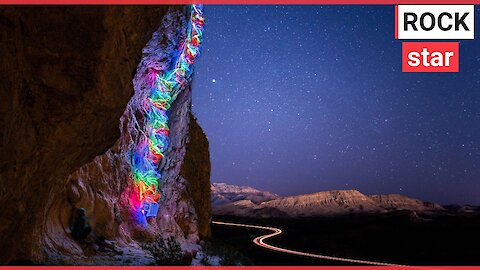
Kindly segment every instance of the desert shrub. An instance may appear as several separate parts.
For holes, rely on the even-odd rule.
[[[147,245],[146,244],[146,248],[152,255],[155,259],[157,265],[184,265],[190,263],[185,261],[185,257],[179,244],[174,237],[164,238],[160,235],[157,235],[154,241]]]

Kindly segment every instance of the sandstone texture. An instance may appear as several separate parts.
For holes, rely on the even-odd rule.
[[[188,84],[170,109],[171,142],[161,165],[164,185],[162,189],[161,210],[156,220],[145,226],[135,221],[130,213],[128,197],[131,191],[129,156],[140,135],[142,116],[139,110],[141,99],[145,94],[145,79],[148,69],[164,70],[171,64],[172,50],[184,37],[188,15],[185,6],[123,6],[73,7],[3,7],[0,11],[0,144],[0,264],[22,261],[51,264],[155,264],[154,255],[148,252],[148,246],[154,239],[172,237],[181,247],[183,252],[194,254],[199,240],[210,236],[210,166],[207,138],[191,114],[191,90]],[[93,231],[90,235],[106,245],[82,245],[69,236],[73,212],[80,207],[84,208]]]

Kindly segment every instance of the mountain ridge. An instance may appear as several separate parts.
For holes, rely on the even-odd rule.
[[[366,195],[355,189],[341,190],[322,191],[304,194],[281,197],[273,193],[266,191],[261,191],[251,187],[230,185],[223,183],[212,183],[212,196],[213,214],[218,215],[228,215],[246,217],[272,218],[277,217],[303,217],[332,216],[349,214],[372,213],[385,213],[394,211],[407,210],[419,213],[428,213],[432,212],[445,211],[446,209],[437,204],[423,201],[399,194],[373,195]],[[228,197],[223,194],[218,195],[219,186],[228,191],[227,193],[236,195]],[[220,196],[224,199],[221,203],[215,203]],[[256,201],[249,200],[253,197]],[[246,190],[246,194],[241,193]]]
[[[256,204],[274,199],[281,197],[280,196],[271,192],[266,191],[262,191],[248,186],[241,186],[231,185],[224,183],[211,183],[212,197],[212,204],[216,205],[220,205],[243,200],[249,200]]]

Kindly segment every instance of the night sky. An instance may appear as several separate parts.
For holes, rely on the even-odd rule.
[[[204,35],[203,54],[197,63],[194,85],[194,110],[209,139],[212,165],[212,181],[251,186],[284,195],[291,195],[336,189],[356,189],[367,194],[398,193],[438,203],[468,203],[480,205],[480,83],[480,6],[476,7],[476,40],[460,42],[460,73],[429,73],[417,74],[401,72],[401,42],[394,40],[394,6],[205,6],[206,23]]]

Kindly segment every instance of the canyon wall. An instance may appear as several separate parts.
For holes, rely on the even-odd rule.
[[[188,84],[170,109],[171,141],[161,165],[164,183],[157,221],[142,225],[132,217],[129,207],[128,196],[131,191],[130,169],[128,161],[132,146],[139,138],[142,117],[138,109],[145,73],[149,68],[164,69],[171,63],[171,47],[179,42],[184,34],[189,11],[183,6],[116,6],[112,7],[5,7],[0,10],[0,94],[0,146],[0,264],[24,261],[51,264],[146,264],[156,262],[147,249],[154,239],[173,237],[185,252],[195,253],[199,239],[209,237],[210,207],[210,167],[207,138],[191,114],[191,90]],[[80,207],[85,208],[92,230],[93,244],[80,244],[69,235],[73,212]],[[99,239],[107,248],[95,243]]]

